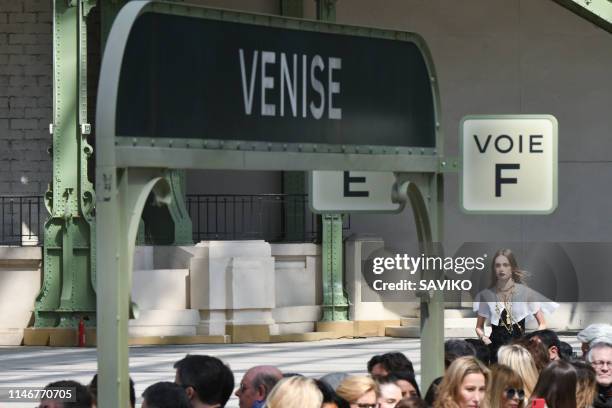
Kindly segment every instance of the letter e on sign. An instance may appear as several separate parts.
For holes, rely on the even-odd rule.
[[[462,209],[468,213],[529,214],[551,214],[557,206],[558,168],[557,148],[558,144],[558,123],[553,115],[471,115],[463,118],[460,125],[460,198]]]

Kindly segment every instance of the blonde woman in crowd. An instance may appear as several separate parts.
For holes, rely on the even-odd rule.
[[[524,389],[526,399],[529,399],[533,391],[538,380],[538,371],[532,356],[527,349],[518,345],[507,345],[501,347],[498,352],[498,363],[509,367],[517,373],[522,378]]]
[[[364,376],[349,376],[341,382],[336,391],[337,395],[339,396],[349,403],[350,408],[377,408],[380,395],[379,385],[371,378]]]
[[[266,400],[266,408],[321,408],[323,397],[314,380],[300,376],[294,376],[281,380],[272,390]]]
[[[576,396],[577,408],[592,408],[597,391],[596,378],[596,373],[593,367],[587,362],[580,360],[576,360],[571,363],[576,370],[577,376],[577,389]]]
[[[434,408],[474,408],[489,407],[486,397],[487,386],[490,384],[490,373],[487,367],[481,362],[473,356],[467,356],[456,359],[448,368],[438,389],[437,399],[434,404]]]
[[[492,379],[489,396],[489,399],[491,407],[508,408],[525,408],[525,393],[523,387],[523,382],[520,376],[509,367],[504,365],[498,365],[493,367],[492,372]]]

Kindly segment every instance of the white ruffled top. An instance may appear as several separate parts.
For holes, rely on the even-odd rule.
[[[542,295],[522,284],[515,284],[514,291],[511,302],[513,319],[515,323],[519,322],[525,318],[532,319],[534,314],[541,310],[549,315],[558,308],[559,304],[549,300]],[[500,316],[505,308],[493,289],[487,288],[477,294],[473,306],[473,310],[477,312],[479,316],[489,319],[491,324],[495,325],[499,325]]]

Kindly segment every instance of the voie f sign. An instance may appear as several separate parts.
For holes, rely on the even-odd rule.
[[[556,119],[550,115],[482,115],[465,117],[461,122],[460,131],[461,161],[461,203],[464,211],[470,213],[551,214],[557,206],[557,169],[558,165],[557,152],[558,126]]]

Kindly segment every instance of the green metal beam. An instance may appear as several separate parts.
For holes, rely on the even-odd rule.
[[[348,301],[343,288],[343,255],[342,226],[343,222],[341,214],[323,214],[322,219],[322,259],[323,293],[323,314],[322,321],[345,321],[349,319],[348,312],[349,308]],[[336,0],[316,0],[317,19],[328,22],[335,22],[336,18],[336,12],[335,10]]]
[[[552,0],[589,21],[597,26],[610,33],[612,33],[612,0]]]
[[[53,181],[44,197],[50,216],[45,225],[43,256],[43,283],[35,305],[35,327],[76,327],[81,317],[88,316],[87,325],[95,325],[95,287],[96,283],[95,266],[95,225],[93,211],[95,198],[93,188],[88,176],[88,164],[94,149],[86,142],[92,126],[88,123],[87,88],[87,16],[96,2],[82,0],[74,1],[56,0],[53,5],[54,17],[53,33],[54,49],[54,61],[53,82],[54,86],[53,119],[50,129],[53,134]]]

